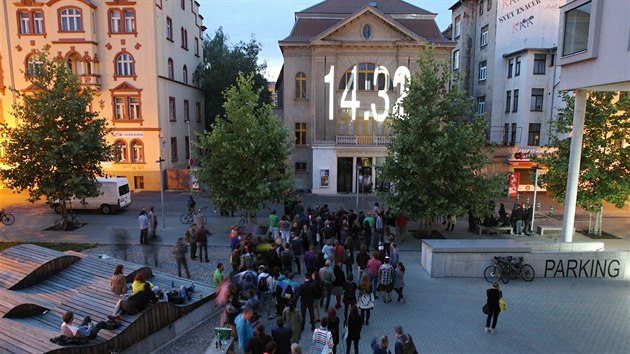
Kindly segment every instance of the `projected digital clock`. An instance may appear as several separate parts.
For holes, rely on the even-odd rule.
[[[363,111],[364,120],[368,120],[371,114],[376,122],[383,122],[386,118],[390,110],[390,99],[388,95],[390,76],[388,69],[384,66],[377,66],[373,72],[374,82],[373,87],[379,88],[377,94],[383,101],[383,110],[379,112],[375,103],[371,103],[370,109]],[[351,120],[356,120],[357,112],[361,106],[361,102],[357,100],[358,80],[358,66],[354,65],[351,70],[350,75],[342,93],[339,106],[351,110]],[[394,87],[398,86],[399,96],[392,109],[400,114],[404,113],[402,106],[400,104],[407,94],[405,84],[407,79],[411,76],[408,68],[404,66],[399,66],[394,73],[392,84]],[[329,72],[324,78],[325,84],[329,85],[329,99],[328,116],[329,120],[334,120],[334,95],[335,67],[331,66]],[[384,80],[384,84],[379,86],[378,79]]]

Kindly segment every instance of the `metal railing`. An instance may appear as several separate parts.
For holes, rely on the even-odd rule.
[[[345,146],[355,146],[359,145],[368,146],[385,146],[389,143],[390,137],[386,136],[351,136],[341,135],[336,137],[336,145]]]

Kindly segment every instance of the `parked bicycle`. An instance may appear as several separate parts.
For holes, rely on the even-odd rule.
[[[5,212],[5,209],[1,209],[0,212],[0,219],[3,224],[8,226],[9,225],[13,224],[15,221],[15,217],[11,214]]]
[[[484,276],[485,280],[491,283],[502,279],[503,269],[506,263],[505,257],[495,256],[494,259],[494,263],[486,268],[484,271]]]
[[[504,269],[502,278],[502,282],[506,284],[512,279],[516,279],[520,278],[527,282],[531,282],[535,276],[535,272],[532,266],[528,264],[524,264],[523,261],[524,261],[523,257],[517,257],[507,256],[507,263]]]
[[[484,271],[484,278],[490,283],[501,280],[505,285],[512,279],[516,279],[519,277],[528,282],[532,281],[535,276],[535,270],[528,264],[523,264],[523,257],[514,257],[510,256],[506,257],[494,256],[494,264],[487,267]]]
[[[58,230],[63,230],[76,229],[82,227],[84,224],[83,220],[80,216],[76,215],[72,212],[71,214],[62,217],[55,222],[55,228]]]
[[[206,224],[207,220],[206,216],[202,214],[202,211],[207,208],[203,207],[205,208],[199,208],[192,211],[188,210],[190,211],[183,213],[180,217],[180,222],[183,224],[188,224],[194,221],[194,217],[201,215],[203,219],[203,224]]]

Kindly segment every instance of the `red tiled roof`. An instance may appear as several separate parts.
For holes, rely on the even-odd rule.
[[[434,20],[401,19],[393,19],[397,22],[426,40],[430,42],[451,42],[446,38],[445,38]]]
[[[376,4],[375,8],[386,14],[431,14],[433,13],[400,0],[327,0],[299,12],[300,13],[352,14],[370,3],[374,3]]]

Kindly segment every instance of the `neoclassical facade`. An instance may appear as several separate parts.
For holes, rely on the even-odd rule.
[[[8,87],[24,90],[29,85],[22,71],[28,75],[32,67],[37,64],[36,50],[47,48],[51,56],[64,60],[83,85],[96,91],[91,108],[107,119],[113,131],[107,140],[115,146],[114,160],[103,164],[106,174],[128,178],[133,189],[159,190],[161,169],[185,170],[189,165],[191,141],[194,131],[203,131],[203,93],[193,79],[193,73],[202,60],[203,19],[199,14],[199,3],[192,0],[165,1],[101,0],[6,0],[0,8],[0,22],[3,33],[0,37],[0,121],[15,127],[21,123],[12,114],[12,105],[16,99]]]
[[[434,56],[447,62],[454,44],[443,37],[435,21],[436,14],[399,0],[327,0],[297,13],[294,26],[289,36],[279,42],[284,58],[284,64],[278,82],[280,112],[286,124],[295,134],[295,146],[288,165],[294,168],[295,188],[309,190],[317,194],[356,193],[370,193],[380,186],[378,167],[383,164],[387,154],[386,147],[392,132],[387,123],[388,115],[404,93],[404,80],[419,69],[416,62],[419,53],[430,45],[434,46]]]

